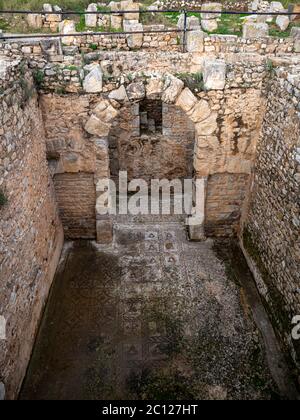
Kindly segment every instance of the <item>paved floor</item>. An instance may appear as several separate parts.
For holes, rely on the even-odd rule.
[[[192,243],[187,241],[185,229],[181,223],[128,223],[117,223],[114,246],[109,251],[90,243],[80,243],[69,245],[65,262],[56,279],[21,395],[21,399],[238,399],[269,399],[277,396],[277,391],[268,369],[262,339],[255,324],[243,289],[229,274],[228,266],[218,258],[212,242]]]

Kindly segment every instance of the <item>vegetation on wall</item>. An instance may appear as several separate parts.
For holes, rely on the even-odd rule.
[[[0,189],[0,207],[2,207],[7,204],[7,198],[4,192],[2,192],[4,191]]]

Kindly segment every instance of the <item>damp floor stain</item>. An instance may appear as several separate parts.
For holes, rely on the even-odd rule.
[[[266,399],[279,398],[279,391],[273,380],[267,364],[263,340],[247,306],[242,288],[228,276],[225,264],[218,256],[211,240],[201,243],[192,243],[187,240],[185,228],[180,222],[156,224],[117,223],[115,227],[115,240],[112,248],[106,249],[89,242],[69,243],[65,258],[55,279],[20,396],[21,399],[65,399],[69,400],[142,399]]]

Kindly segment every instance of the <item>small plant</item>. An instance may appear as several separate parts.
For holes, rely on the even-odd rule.
[[[201,72],[196,72],[198,73],[178,73],[177,72],[176,77],[183,81],[185,85],[186,86],[191,90],[195,92],[199,92],[204,90],[203,76]]]
[[[89,43],[89,49],[94,50],[92,51],[96,51],[98,49],[98,45],[96,44],[91,43],[90,45]]]
[[[273,60],[268,59],[266,63],[266,68],[269,73],[272,74],[274,73],[274,65],[272,61]]]
[[[130,72],[127,76],[128,81],[131,82],[132,82],[134,78],[132,74]]]
[[[0,190],[0,207],[2,207],[6,205],[8,200],[7,201],[7,197],[6,196],[2,190]]]
[[[44,72],[43,72],[40,70],[36,70],[35,72],[34,70],[33,76],[36,86],[39,87],[41,86],[43,82],[45,77]]]

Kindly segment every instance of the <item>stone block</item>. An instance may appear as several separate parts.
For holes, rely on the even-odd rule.
[[[103,86],[103,80],[102,82],[103,74],[101,68],[99,64],[95,65],[94,65],[92,69],[89,73],[85,78],[83,82],[83,88],[85,92],[90,93],[97,93],[102,92]]]
[[[269,27],[267,23],[245,23],[243,26],[243,38],[249,39],[252,38],[263,38],[268,36],[269,34]]]
[[[210,116],[211,112],[210,106],[209,105],[207,101],[203,100],[200,100],[195,106],[192,110],[187,113],[189,117],[194,123],[198,123],[206,119]]]
[[[222,11],[222,4],[220,3],[204,3],[203,5],[202,3],[201,9],[203,11],[201,14],[201,19],[206,20],[214,20],[221,17],[221,14],[219,13],[204,13],[206,11],[211,11],[209,12],[217,11],[215,12]]]
[[[108,123],[115,119],[119,112],[111,105],[109,101],[105,100],[102,100],[96,107],[93,111],[93,112],[100,120],[105,122]]]
[[[122,29],[123,21],[123,20],[122,16],[114,15],[112,15],[110,16],[111,28],[116,30],[121,29]]]
[[[103,121],[100,120],[97,116],[93,115],[91,115],[85,126],[85,131],[92,135],[100,137],[104,137],[108,136],[111,126],[111,124],[108,124]]]
[[[140,100],[144,98],[146,93],[144,83],[140,82],[132,82],[127,88],[127,95],[130,101],[131,100]]]
[[[204,51],[204,38],[205,34],[200,30],[196,30],[187,33],[186,44],[186,46],[187,52],[196,53],[200,53]]]
[[[176,102],[176,106],[180,107],[184,112],[187,112],[191,110],[196,104],[198,102],[196,97],[194,95],[190,90],[189,88],[185,88],[181,93],[178,98]]]
[[[283,11],[285,10],[281,2],[274,1],[276,2],[271,2],[270,5],[269,11],[273,13]]]
[[[276,19],[276,24],[281,31],[286,31],[288,29],[290,22],[290,20],[288,16],[279,15]]]
[[[30,28],[38,29],[42,28],[43,24],[43,19],[41,14],[28,14],[26,18],[28,24]]]
[[[296,39],[300,39],[300,27],[293,27],[291,30],[291,36]]]
[[[133,34],[127,34],[126,38],[128,47],[132,49],[137,49],[141,47],[143,43],[143,33],[135,33]],[[125,32],[142,32],[143,30],[143,25],[135,21],[131,21],[123,20],[123,27]]]
[[[205,60],[203,68],[203,76],[204,88],[207,90],[220,90],[224,89],[226,80],[226,65],[225,61],[221,60]]]
[[[111,91],[108,96],[110,100],[111,99],[119,102],[128,101],[128,98],[126,90],[124,86],[125,85],[121,85],[118,89]]]
[[[217,118],[218,114],[216,113],[212,113],[209,117],[199,123],[196,124],[196,131],[199,136],[209,136],[215,133],[218,127],[217,122]]]
[[[213,20],[211,19],[209,20],[201,20],[201,24],[202,28],[205,32],[213,32],[217,30],[218,29],[218,25],[217,20]]]
[[[85,14],[85,23],[87,27],[97,27],[97,22],[98,18],[97,14]],[[93,3],[89,4],[86,10],[88,12],[97,12],[98,10],[97,4],[96,3]]]
[[[162,101],[165,103],[170,104],[175,102],[182,91],[184,87],[184,82],[177,78],[173,76],[168,76],[166,79],[164,87],[164,91],[162,95]]]
[[[121,11],[132,11],[134,12],[139,11],[139,7],[140,7],[138,3],[135,3],[131,0],[127,0],[125,1],[121,1]],[[138,23],[139,19],[139,12],[135,13],[128,13],[124,14],[124,19],[129,20],[136,20]]]

